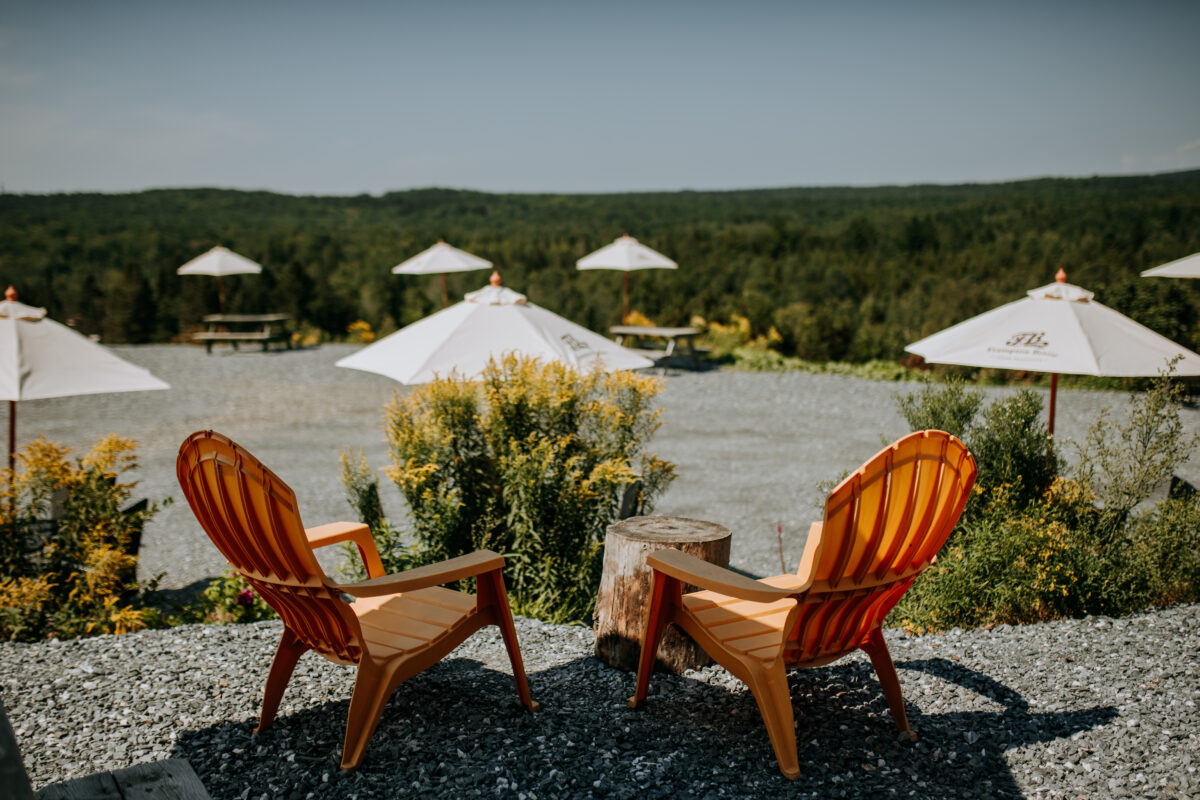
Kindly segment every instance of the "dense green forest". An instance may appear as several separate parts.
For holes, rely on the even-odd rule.
[[[633,273],[633,306],[661,324],[683,324],[695,315],[722,322],[739,313],[760,333],[774,325],[783,337],[782,351],[815,360],[899,358],[905,344],[1052,281],[1058,267],[1104,302],[1185,345],[1196,347],[1198,288],[1190,281],[1138,278],[1144,269],[1200,250],[1200,170],[1151,176],[1039,180],[992,184],[581,195],[524,195],[429,189],[350,197],[297,196],[214,189],[156,190],[130,194],[1,195],[0,200],[0,281],[17,285],[22,301],[47,307],[52,315],[108,342],[165,342],[217,309],[216,279],[176,276],[176,268],[219,242],[265,265],[263,274],[225,278],[228,311],[289,313],[298,322],[339,336],[357,319],[385,332],[437,310],[441,298],[436,276],[392,276],[390,267],[442,239],[495,262],[507,284],[537,303],[601,332],[619,320],[621,276],[613,271],[577,272],[575,260],[626,232],[677,260],[681,268]],[[484,285],[487,273],[450,275],[452,296]]]

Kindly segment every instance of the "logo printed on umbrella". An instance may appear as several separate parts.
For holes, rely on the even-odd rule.
[[[585,342],[581,341],[568,333],[561,336],[562,341],[575,352],[580,352],[589,350],[592,348]]]
[[[1023,332],[1012,335],[1005,343],[1006,347],[1029,347],[1041,349],[1046,347],[1050,344],[1045,338],[1045,332]]]

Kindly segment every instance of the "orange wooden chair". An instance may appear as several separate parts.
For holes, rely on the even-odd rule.
[[[749,686],[761,711],[781,772],[793,780],[799,773],[792,705],[785,670],[792,667],[814,667],[828,664],[859,648],[870,656],[898,729],[915,739],[907,720],[898,679],[880,627],[885,616],[935,556],[959,518],[974,482],[977,465],[961,441],[939,430],[909,434],[879,453],[832,491],[826,502],[824,521],[812,525],[798,573],[755,581],[676,550],[659,551],[646,559],[653,572],[653,586],[632,708],[643,704],[664,627],[673,622],[687,632],[712,658]],[[683,595],[684,584],[699,586],[703,590]]]
[[[332,661],[359,667],[348,714],[341,767],[348,770],[358,766],[389,696],[400,683],[437,663],[476,630],[492,623],[500,628],[512,665],[520,703],[533,712],[539,708],[530,695],[501,571],[505,561],[499,554],[484,550],[393,575],[386,575],[367,525],[339,522],[304,530],[293,490],[249,453],[218,432],[195,432],[182,444],[177,461],[177,476],[196,518],[220,551],[282,618],[285,627],[267,680],[258,732],[270,726],[299,656],[311,649]],[[314,556],[313,548],[345,541],[356,543],[370,578],[342,586],[328,579]],[[477,595],[448,590],[441,585],[475,576]]]

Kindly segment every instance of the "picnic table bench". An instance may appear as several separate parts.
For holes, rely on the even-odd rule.
[[[290,337],[281,324],[289,319],[288,314],[214,314],[203,316],[203,321],[207,326],[207,330],[192,333],[192,341],[205,343],[207,353],[211,353],[213,343],[220,342],[231,344],[236,351],[240,343],[260,343],[264,352],[268,350],[271,342],[282,341],[289,350],[291,346]]]
[[[615,338],[616,344],[624,346],[627,338],[630,342],[629,347],[642,352],[649,357],[668,359],[674,355],[677,349],[691,359],[695,359],[700,349],[695,346],[694,339],[704,331],[695,327],[670,327],[617,325],[610,327],[609,331]]]

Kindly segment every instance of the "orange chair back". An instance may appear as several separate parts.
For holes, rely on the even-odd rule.
[[[184,494],[201,526],[220,551],[307,646],[332,660],[350,665],[359,661],[363,649],[358,619],[331,585],[308,544],[294,492],[283,480],[228,438],[211,430],[193,433],[181,446],[177,461],[177,475]]]
[[[803,598],[799,622],[793,635],[788,660],[795,664],[829,661],[856,648],[883,619],[917,577],[930,564],[956,524],[975,482],[976,462],[961,441],[947,433],[932,430],[912,433],[886,448],[837,486],[827,499],[820,541],[812,567],[813,586]]]

